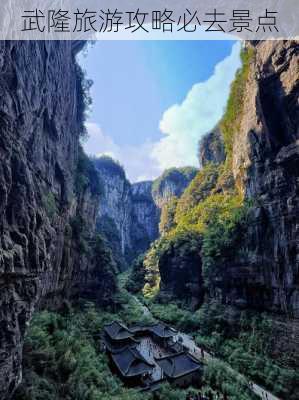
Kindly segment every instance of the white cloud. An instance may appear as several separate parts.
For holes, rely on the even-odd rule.
[[[190,90],[181,104],[175,104],[164,112],[159,126],[163,136],[159,141],[155,142],[148,140],[140,146],[120,146],[114,142],[112,138],[103,132],[100,126],[92,122],[86,124],[89,135],[88,139],[84,144],[85,151],[91,155],[109,155],[120,162],[124,166],[127,176],[132,182],[144,180],[153,179],[160,175],[164,169],[189,165],[198,166],[197,154],[198,142],[201,137],[215,126],[223,114],[228,97],[230,85],[234,78],[236,71],[240,66],[240,44],[238,41],[233,47],[230,55],[216,65],[213,75],[207,81],[195,84]]]
[[[124,166],[128,179],[133,182],[153,179],[160,175],[162,171],[155,161],[152,159],[151,155],[154,143],[148,141],[139,146],[120,146],[115,143],[112,138],[105,134],[99,126],[95,123],[87,123],[86,125],[88,133],[88,140],[83,145],[87,154],[99,156],[104,154],[109,155],[116,160],[117,160]]]
[[[163,169],[175,166],[198,165],[197,154],[197,150],[198,142],[201,137],[215,126],[223,114],[228,97],[230,85],[235,75],[236,71],[240,66],[240,43],[238,42],[233,45],[231,54],[216,65],[213,75],[207,81],[195,84],[188,93],[181,104],[175,104],[165,111],[160,122],[160,130],[165,136],[153,146],[152,156],[157,162],[161,169]]]

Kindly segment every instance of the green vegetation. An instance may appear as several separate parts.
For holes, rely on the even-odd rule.
[[[221,361],[217,360],[213,360],[208,362],[204,370],[204,381],[210,386],[211,386],[222,393],[226,393],[230,400],[245,400],[253,398],[260,398],[252,394],[248,387],[245,379],[240,377],[236,377],[236,374],[229,368],[227,364]]]
[[[106,215],[96,219],[96,230],[101,233],[101,234],[106,240],[107,245],[111,250],[119,271],[124,271],[127,267],[127,263],[121,251],[121,244],[120,236],[115,223],[113,219]]]
[[[138,293],[143,289],[145,282],[145,269],[143,268],[144,256],[145,255],[141,255],[134,260],[131,271],[126,283],[126,288],[129,292],[134,293]]]
[[[276,339],[275,330],[270,315],[257,313],[253,311],[242,311],[237,319],[235,316],[233,326],[229,322],[229,308],[214,301],[204,305],[198,312],[200,321],[200,328],[196,339],[198,343],[208,349],[212,349],[220,357],[228,362],[232,367],[257,383],[265,386],[271,391],[279,397],[294,400],[298,398],[299,394],[299,373],[294,369],[283,366],[282,359],[275,359],[273,353],[273,349]],[[292,355],[286,355],[288,358]]]
[[[203,265],[204,275],[207,279],[217,272],[217,266],[227,254],[232,247],[246,225],[249,207],[244,204],[243,197],[230,187],[219,189],[223,178],[223,165],[217,166],[208,163],[195,177],[178,200],[175,196],[163,208],[161,217],[160,228],[163,234],[160,239],[153,243],[150,249],[145,256],[143,262],[138,263],[138,267],[144,270],[138,275],[144,278],[143,295],[148,298],[153,298],[159,293],[161,276],[164,283],[171,279],[178,282],[172,285],[175,298],[181,301],[185,296],[187,304],[191,295],[189,287],[190,282],[194,281],[192,277],[200,274],[201,265]],[[180,271],[182,276],[172,277],[174,269],[178,275]],[[136,265],[133,273],[136,275]]]
[[[150,323],[149,317],[144,317],[141,307],[123,289],[114,297],[118,305],[116,314],[98,308],[91,302],[80,302],[80,307],[74,309],[66,302],[60,313],[43,311],[35,315],[25,338],[24,351],[24,366],[23,381],[14,396],[14,400],[126,400],[154,400],[185,399],[187,393],[197,392],[191,388],[187,390],[176,389],[167,384],[162,385],[160,389],[154,394],[141,393],[134,389],[125,388],[122,382],[110,370],[107,357],[101,349],[99,336],[104,324],[117,320],[123,321],[128,324],[139,322]],[[203,392],[225,391],[229,396],[230,400],[246,400],[255,399],[248,392],[243,383],[234,377],[224,364],[219,365],[209,364],[205,371]]]
[[[115,160],[111,157],[107,155],[101,155],[103,156],[93,158],[93,162],[96,168],[100,171],[103,169],[107,170],[113,174],[119,175],[121,178],[125,180],[126,178],[124,169],[119,162]]]
[[[51,192],[50,192],[43,198],[43,202],[47,215],[51,220],[57,212],[58,211],[54,194]]]
[[[143,263],[140,267],[143,265],[144,271],[145,269],[144,276],[145,276],[144,281],[144,286],[142,290],[143,294],[145,298],[151,298],[155,297],[158,293],[160,288],[160,275],[158,263],[159,259],[159,251],[160,241],[155,241],[152,245],[148,252],[146,254],[144,258]]]
[[[117,271],[117,267],[111,251],[103,237],[98,234],[92,244],[92,255],[91,262],[94,267],[89,285],[88,293],[84,293],[86,298],[90,297],[103,307],[108,307],[114,304],[114,295],[117,291],[116,275]]]
[[[159,231],[161,235],[167,234],[171,229],[175,227],[175,214],[177,206],[178,200],[176,196],[174,196],[162,207],[161,212],[159,227]]]
[[[240,127],[240,123],[242,115],[244,105],[246,85],[248,78],[250,70],[250,64],[254,56],[254,49],[250,48],[248,49],[243,49],[241,53],[242,66],[237,72],[236,77],[233,82],[231,86],[230,95],[227,104],[226,110],[220,124],[220,128],[224,141],[227,158],[227,160],[230,164],[232,158],[233,144],[235,135],[238,131]]]
[[[23,382],[15,396],[15,400],[57,400],[62,399],[73,400],[136,400],[147,399],[149,396],[124,388],[118,378],[110,372],[106,355],[101,352],[100,347],[99,334],[104,324],[114,319],[114,315],[96,309],[93,305],[89,304],[83,311],[70,309],[66,315],[51,313],[45,311],[35,316],[25,340],[24,361],[24,375]]]
[[[146,301],[146,304],[149,308],[152,314],[155,318],[164,322],[176,328],[181,331],[188,333],[192,333],[198,330],[200,325],[200,320],[199,316],[198,311],[194,312],[189,311],[180,307],[176,304],[172,302],[167,304],[149,301]]]
[[[77,125],[79,128],[79,133],[80,137],[84,140],[87,136],[87,132],[85,124],[92,102],[92,98],[90,93],[90,89],[93,84],[92,80],[86,78],[86,74],[78,63],[75,63],[76,73],[76,78],[77,100]]]
[[[181,168],[172,168],[165,170],[163,174],[157,179],[153,182],[152,191],[154,197],[160,194],[166,181],[171,181],[179,187],[184,189],[194,177],[198,170],[193,167],[183,167]],[[174,195],[180,195],[181,193],[174,193]]]
[[[75,191],[78,196],[84,193],[87,188],[90,188],[92,195],[101,195],[103,191],[102,184],[95,168],[94,167],[93,163],[85,153],[81,145],[79,145],[78,154],[78,160],[76,173],[75,180]]]
[[[80,254],[85,254],[88,252],[89,248],[88,244],[89,238],[88,231],[84,218],[79,214],[75,216],[70,220],[70,226],[72,230],[72,236],[75,241],[76,241],[78,250],[79,250]]]
[[[241,195],[217,193],[209,196],[189,211],[180,215],[177,219],[177,226],[175,230],[172,234],[176,234],[176,232],[191,230],[197,231],[199,233],[204,235],[210,224],[220,221],[224,223],[230,219],[233,212],[242,208],[243,206],[243,199]]]
[[[226,265],[226,260],[231,258],[237,251],[238,248],[237,243],[241,241],[249,221],[249,205],[242,202],[242,198],[238,196],[215,195],[212,200],[209,210],[209,221],[204,232],[202,249],[203,271],[203,275],[208,286],[211,281],[212,276],[216,274],[218,269]]]
[[[244,381],[236,381],[236,376],[228,366],[238,371],[246,377],[267,388],[279,397],[294,400],[299,397],[299,372],[282,364],[283,360],[273,358],[273,347],[276,337],[271,320],[271,316],[250,311],[242,311],[239,316],[235,316],[233,323],[229,322],[230,318],[230,311],[227,307],[215,301],[206,303],[196,312],[191,312],[172,303],[168,304],[161,304],[147,300],[146,303],[154,317],[177,328],[194,336],[199,346],[216,355],[216,357],[226,362],[214,361],[205,369],[204,382],[216,389],[229,394],[229,398],[238,399],[237,395],[244,392]]]
[[[178,201],[175,219],[179,223],[180,216],[185,214],[194,207],[200,202],[210,195],[213,189],[215,189],[220,172],[220,167],[214,164],[208,164],[200,170],[196,175],[184,192]]]

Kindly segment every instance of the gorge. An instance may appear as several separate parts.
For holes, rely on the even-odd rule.
[[[196,322],[198,308],[202,318],[194,330],[215,340],[208,345],[217,345],[226,361],[235,351],[230,348],[228,358],[221,344],[242,342],[242,337],[233,335],[238,331],[248,333],[252,319],[266,315],[271,322],[268,341],[272,345],[267,357],[291,376],[289,387],[277,394],[295,399],[298,394],[299,330],[299,237],[298,233],[299,111],[299,41],[265,41],[245,44],[242,54],[242,66],[233,84],[225,115],[216,128],[202,140],[199,150],[200,170],[189,168],[168,170],[154,182],[129,183],[120,165],[107,157],[91,160],[83,152],[80,141],[84,134],[85,111],[88,100],[88,83],[76,61],[76,55],[85,44],[80,42],[0,42],[0,86],[1,90],[0,111],[0,222],[0,399],[10,399],[22,380],[22,356],[24,337],[34,313],[41,309],[60,310],[83,299],[94,302],[101,309],[118,302],[114,298],[118,291],[116,275],[133,264],[128,280],[136,282],[134,292],[146,294],[146,301],[153,301],[153,310],[174,303]],[[260,382],[273,388],[276,379],[269,374]],[[132,260],[143,254],[135,265]],[[246,323],[244,313],[251,314]],[[261,330],[252,330],[262,337]]]

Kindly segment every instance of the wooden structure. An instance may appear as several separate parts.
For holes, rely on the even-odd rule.
[[[110,357],[113,364],[122,380],[129,386],[139,386],[143,385],[143,381],[148,377],[149,377],[155,365],[146,360],[135,347],[128,346],[120,350],[110,353]]]
[[[199,386],[201,381],[202,371],[202,364],[187,352],[179,352],[181,353],[176,353],[160,358],[156,359],[157,364],[159,365],[163,372],[167,380],[172,384],[179,387],[187,387],[191,385]]]

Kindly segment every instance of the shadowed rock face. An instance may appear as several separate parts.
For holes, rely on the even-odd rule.
[[[72,220],[80,215],[86,222],[86,236],[92,236],[99,198],[88,187],[79,195],[75,195],[75,173],[77,166],[80,128],[82,124],[82,102],[80,86],[74,54],[75,48],[80,49],[80,43],[60,42],[51,42],[0,42],[0,251],[0,399],[8,399],[21,379],[21,364],[22,344],[25,331],[34,310],[42,303],[53,305],[59,304],[65,298],[74,295],[89,285],[91,265],[89,265],[87,255],[81,255],[77,240],[73,235]]]
[[[100,200],[97,221],[97,229],[105,235],[112,246],[114,255],[117,253],[118,265],[121,270],[126,269],[133,259],[148,249],[151,243],[157,239],[159,235],[159,227],[161,208],[166,203],[175,196],[180,196],[193,178],[196,172],[196,168],[190,168],[190,173],[184,176],[180,169],[176,169],[171,173],[165,175],[159,178],[155,181],[149,181],[139,182],[131,184],[127,179],[124,170],[116,162],[111,159],[107,161],[105,157],[93,160],[103,185],[104,193]],[[155,190],[155,185],[159,187]]]
[[[225,159],[225,153],[224,144],[220,130],[217,126],[215,129],[206,135],[200,140],[198,153],[199,163],[202,167],[209,163],[221,164]]]
[[[204,290],[202,274],[202,264],[201,253],[202,241],[200,237],[194,236],[190,233],[185,236],[180,237],[177,241],[171,242],[167,250],[162,252],[158,265],[161,279],[160,288],[160,295],[161,297],[170,301],[174,298],[185,302],[185,303],[189,308],[194,310],[202,304],[204,297]]]
[[[99,176],[103,186],[103,195],[100,200],[97,221],[97,230],[105,236],[115,255],[120,270],[126,269],[132,260],[141,253],[147,250],[152,242],[158,237],[158,227],[160,216],[160,211],[154,201],[152,194],[152,182],[149,181],[131,184],[126,178],[124,170],[112,159],[105,163],[99,159],[94,160]]]
[[[235,257],[229,260],[221,268],[215,284],[216,289],[214,295],[219,296],[224,303],[274,312],[284,317],[290,317],[289,328],[283,331],[294,331],[296,323],[292,318],[299,319],[299,233],[298,229],[299,171],[299,43],[294,41],[284,42],[262,42],[256,45],[256,54],[247,86],[246,99],[241,122],[241,128],[234,141],[233,170],[235,178],[243,189],[246,197],[254,202],[249,224],[244,235],[246,239],[236,251]],[[297,349],[297,359],[299,363],[298,334],[288,334],[290,345]]]

